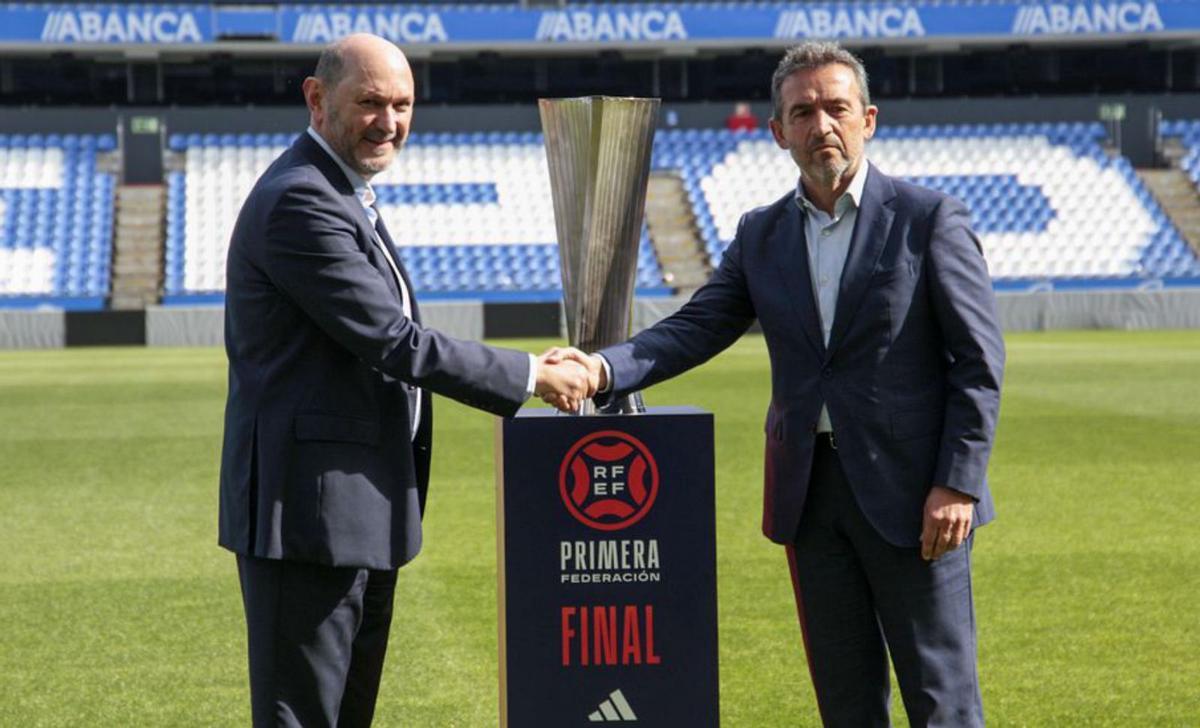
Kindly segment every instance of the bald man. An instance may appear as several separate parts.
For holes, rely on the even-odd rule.
[[[242,207],[231,239],[227,267],[225,340],[230,367],[220,487],[220,544],[236,553],[247,624],[252,713],[254,726],[366,726],[371,724],[387,645],[397,568],[417,555],[429,476],[432,424],[430,391],[499,415],[512,415],[534,393],[569,411],[590,394],[585,369],[557,355],[539,357],[452,338],[422,326],[412,287],[392,238],[380,218],[370,180],[390,165],[407,137],[413,112],[414,78],[402,52],[389,42],[371,35],[351,35],[326,49],[303,87],[311,125],[260,178]]]

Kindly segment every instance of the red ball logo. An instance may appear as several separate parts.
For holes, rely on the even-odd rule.
[[[607,531],[620,530],[636,523],[648,513],[656,498],[659,482],[657,464],[647,447],[639,440],[625,433],[611,430],[592,433],[579,440],[570,448],[561,465],[559,479],[561,497],[569,512],[578,520],[591,528]]]

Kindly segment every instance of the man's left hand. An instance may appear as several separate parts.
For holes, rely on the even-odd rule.
[[[971,497],[961,492],[942,486],[934,485],[930,490],[925,502],[923,516],[923,525],[921,537],[921,556],[926,560],[935,560],[946,553],[959,547],[970,533],[974,501]]]

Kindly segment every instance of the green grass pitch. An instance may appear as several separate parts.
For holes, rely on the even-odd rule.
[[[0,353],[0,726],[239,726],[248,724],[244,631],[233,557],[216,546],[217,473],[225,381],[224,356],[218,349],[100,349]],[[1069,332],[1010,336],[1007,381],[991,478],[1000,518],[977,535],[975,571],[982,681],[988,721],[995,726],[1200,726],[1200,361],[1200,332]],[[379,704],[377,725],[482,727],[497,724],[497,648],[492,417],[441,399],[438,405],[435,462],[424,554],[401,572],[390,653]],[[748,337],[718,359],[646,394],[649,404],[693,404],[715,411],[722,724],[738,728],[818,725],[782,550],[760,536],[762,421],[769,394],[766,351],[760,338]],[[538,351],[550,342],[505,342]]]

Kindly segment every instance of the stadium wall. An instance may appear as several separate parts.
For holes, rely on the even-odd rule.
[[[161,346],[218,346],[223,344],[223,307],[191,307],[152,307],[144,311],[34,311],[0,310],[0,349],[60,348],[65,346],[134,345]],[[1059,291],[997,294],[1002,327],[1009,332],[1078,329],[1112,329],[1127,330],[1200,328],[1200,289],[1188,288],[1167,290]],[[465,302],[430,302],[421,306],[426,325],[464,339],[493,339],[547,337],[567,338],[559,304],[549,303],[524,304]],[[685,300],[681,298],[648,298],[635,301],[632,329],[639,331],[675,311]]]

